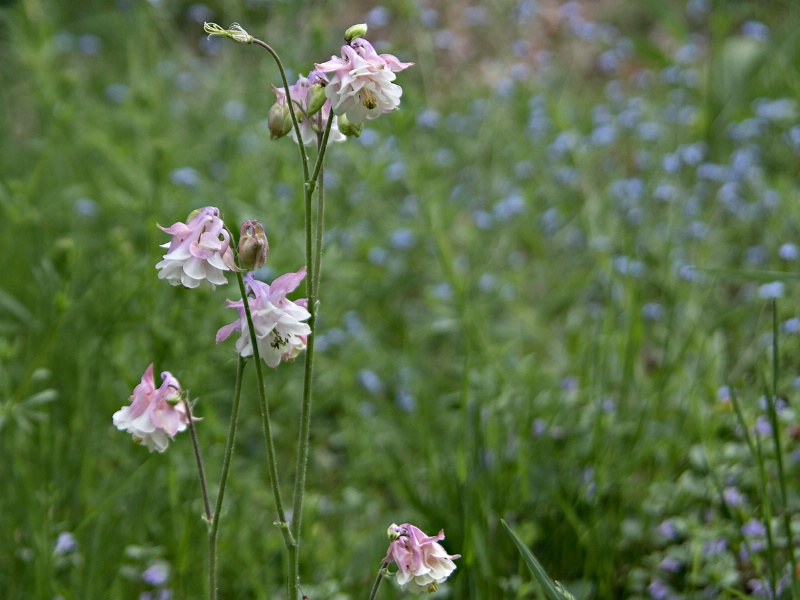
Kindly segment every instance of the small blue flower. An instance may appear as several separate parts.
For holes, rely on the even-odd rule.
[[[681,568],[681,562],[670,556],[666,556],[661,562],[659,566],[660,569],[673,573],[677,573]]]
[[[741,30],[742,34],[748,37],[751,37],[760,41],[767,41],[770,36],[770,30],[768,26],[761,22],[754,20],[748,20],[742,25]]]
[[[800,257],[800,250],[794,243],[788,242],[781,245],[778,252],[779,256],[782,260],[789,261],[797,261]]]
[[[152,564],[142,573],[141,577],[144,582],[155,587],[159,587],[165,584],[169,578],[169,565],[164,561],[157,561]]]
[[[766,536],[766,528],[762,522],[754,518],[750,518],[741,528],[741,531],[744,536],[748,538],[761,538]]]
[[[356,378],[361,385],[373,396],[377,396],[383,392],[383,382],[376,372],[369,369],[362,369],[356,374]]]
[[[197,170],[191,167],[182,167],[172,171],[170,176],[171,180],[174,184],[189,187],[197,186],[200,182],[200,176]]]
[[[78,550],[79,545],[72,533],[68,532],[62,532],[58,537],[53,552],[53,556],[61,556]]]
[[[785,285],[781,280],[763,284],[758,288],[758,295],[763,299],[775,299],[780,298],[784,295]]]
[[[731,507],[740,507],[744,503],[745,497],[737,488],[733,487],[726,487],[723,491],[723,497],[727,505]]]
[[[642,308],[642,314],[644,319],[650,321],[659,321],[663,319],[666,314],[666,310],[660,303],[654,302],[648,302]]]
[[[800,318],[795,317],[788,319],[781,324],[781,331],[786,334],[795,334],[800,333]]]

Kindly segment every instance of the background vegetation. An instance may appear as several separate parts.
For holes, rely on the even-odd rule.
[[[766,597],[767,582],[780,581],[789,598],[786,522],[797,528],[800,429],[796,416],[800,347],[797,293],[800,46],[797,3],[707,0],[592,3],[525,0],[478,3],[403,1],[380,6],[339,2],[124,0],[5,0],[0,8],[0,401],[0,596],[7,599],[200,598],[204,594],[205,534],[189,435],[180,436],[165,455],[150,455],[112,427],[111,414],[124,404],[148,364],[173,372],[198,401],[199,433],[212,483],[218,476],[235,371],[233,344],[213,344],[214,331],[233,318],[222,300],[236,297],[235,284],[211,294],[174,289],[155,277],[166,227],[204,204],[221,206],[228,222],[258,217],[268,229],[271,251],[265,279],[302,266],[301,185],[291,140],[270,141],[265,120],[279,75],[264,52],[203,37],[202,21],[234,22],[276,47],[297,74],[337,53],[345,27],[367,20],[373,43],[417,64],[398,77],[405,90],[400,112],[369,123],[361,137],[329,148],[326,176],[328,205],[312,456],[304,537],[303,590],[312,600],[365,598],[385,551],[387,525],[412,521],[430,534],[444,527],[448,551],[462,553],[456,573],[437,595],[476,599],[541,597],[498,519],[508,520],[552,574],[582,598]],[[285,568],[266,476],[256,396],[247,390],[220,543],[222,598],[280,598]],[[270,372],[269,384],[283,483],[291,486],[302,364],[298,362]],[[381,598],[402,598],[392,581],[381,588]]]

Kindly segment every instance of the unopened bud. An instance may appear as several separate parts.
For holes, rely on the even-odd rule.
[[[337,124],[340,132],[344,135],[350,137],[360,137],[363,130],[363,123],[353,123],[348,120],[344,114],[338,116]]]
[[[346,30],[344,39],[347,44],[350,44],[354,39],[358,38],[362,38],[366,35],[368,27],[366,23],[360,23],[362,24],[357,24],[350,27]]]
[[[292,129],[293,125],[289,108],[285,103],[278,102],[271,107],[268,114],[268,127],[271,135],[271,139],[278,139],[288,134]]]
[[[263,225],[255,220],[249,220],[242,223],[238,248],[239,259],[242,269],[249,271],[259,268],[265,264],[268,253],[268,242]]]
[[[318,82],[311,85],[306,97],[306,112],[309,117],[317,113],[324,105],[327,99],[324,84]]]

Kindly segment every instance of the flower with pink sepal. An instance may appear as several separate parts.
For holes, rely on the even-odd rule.
[[[155,267],[160,270],[158,278],[167,280],[172,285],[182,285],[187,288],[207,287],[213,290],[215,286],[227,283],[223,271],[236,270],[233,252],[230,246],[230,237],[220,216],[220,211],[214,207],[204,207],[191,214],[188,223],[177,222],[168,228],[158,227],[172,236],[172,240],[161,246],[168,249],[162,260]]]
[[[378,54],[370,43],[362,38],[355,38],[341,49],[342,54],[341,58],[333,56],[330,61],[315,65],[320,72],[333,74],[325,89],[326,95],[331,101],[332,111],[337,115],[344,114],[349,121],[356,124],[363,124],[366,119],[373,119],[384,113],[391,112],[398,108],[402,91],[401,87],[393,83],[396,77],[395,73],[411,66],[415,63],[403,63],[391,54]]]
[[[393,524],[389,527],[388,534],[392,541],[383,562],[387,564],[393,562],[398,566],[396,578],[401,587],[415,594],[425,591],[434,592],[449,576],[457,568],[452,559],[460,558],[460,555],[449,555],[439,543],[445,537],[442,529],[436,536],[428,536],[418,528],[410,524],[397,525]]]
[[[311,332],[310,326],[303,322],[311,316],[307,309],[307,299],[291,301],[285,295],[295,290],[306,275],[306,270],[304,266],[298,272],[285,274],[275,279],[271,285],[258,281],[250,273],[244,278],[247,291],[247,296],[252,318],[260,356],[270,367],[275,367],[282,361],[292,360],[306,347],[307,337]],[[235,331],[241,332],[236,344],[236,351],[243,357],[253,356],[252,342],[244,308],[243,301],[229,301],[226,306],[237,309],[239,317],[236,321],[219,329],[216,336],[217,343],[226,339]]]
[[[123,407],[113,415],[113,423],[119,429],[131,434],[135,442],[143,444],[151,451],[165,452],[170,441],[177,433],[186,429],[188,425],[188,415],[178,380],[169,372],[161,372],[162,385],[156,390],[153,372],[154,367],[151,362],[129,400],[131,404]]]

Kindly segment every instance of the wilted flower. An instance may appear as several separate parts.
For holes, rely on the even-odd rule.
[[[321,118],[320,131],[324,130],[331,112],[331,101],[326,101],[319,107],[319,94],[325,95],[323,89],[327,84],[327,78],[324,73],[315,69],[310,72],[308,77],[300,76],[295,84],[289,86],[289,92],[296,114],[304,145],[316,143],[317,137],[315,128],[317,119],[312,116],[319,111]],[[273,91],[277,97],[277,101],[270,111],[288,115],[288,110],[283,111],[287,106],[286,88],[273,86]],[[328,142],[345,141],[345,137],[339,130],[337,117],[334,115]],[[297,142],[296,130],[292,127],[283,134],[291,132],[293,139]],[[278,119],[276,115],[275,119],[277,132]],[[277,135],[273,132],[273,137],[282,137]]]
[[[189,223],[177,222],[168,228],[159,227],[163,231],[173,236],[171,242],[160,246],[168,249],[162,260],[155,267],[160,270],[158,278],[165,279],[173,285],[182,285],[187,288],[207,287],[213,290],[215,286],[228,283],[222,271],[235,269],[233,252],[230,246],[230,237],[219,214],[219,210],[214,207],[205,207],[189,215]]]
[[[396,77],[395,73],[403,70],[415,64],[400,62],[395,56],[388,54],[379,55],[368,41],[362,38],[355,38],[341,49],[342,54],[341,58],[333,56],[330,61],[315,65],[317,70],[326,73],[334,73],[325,90],[327,97],[331,100],[333,112],[337,115],[345,114],[351,123],[362,124],[367,119],[377,118],[380,114],[395,111],[399,106],[402,89],[393,82]]]
[[[398,567],[396,578],[401,587],[415,594],[425,591],[434,592],[456,568],[453,559],[460,558],[460,555],[449,555],[438,542],[444,539],[443,529],[435,536],[428,536],[418,528],[410,524],[397,525],[392,524],[387,532],[392,540],[383,563],[394,562]]]
[[[179,382],[170,372],[161,372],[162,385],[156,390],[153,373],[153,365],[151,362],[129,400],[132,404],[123,407],[113,415],[113,423],[119,429],[131,434],[135,442],[144,444],[151,451],[163,452],[168,448],[169,439],[187,428],[188,417]]]
[[[204,22],[204,30],[208,35],[209,38],[213,36],[221,36],[230,38],[239,43],[248,44],[252,43],[253,38],[239,24],[234,22],[227,30],[215,23]]]
[[[249,274],[244,278],[247,290],[247,296],[261,358],[271,367],[275,367],[283,360],[287,361],[293,359],[306,347],[307,337],[311,332],[310,326],[303,322],[310,317],[304,298],[295,302],[288,299],[286,295],[296,289],[307,273],[304,266],[298,272],[285,274],[275,279],[271,285],[258,281]],[[216,336],[217,343],[226,339],[235,331],[239,331],[241,335],[236,344],[237,352],[243,357],[253,356],[253,349],[243,301],[227,301],[227,307],[237,309],[239,317],[236,321],[219,329]]]

